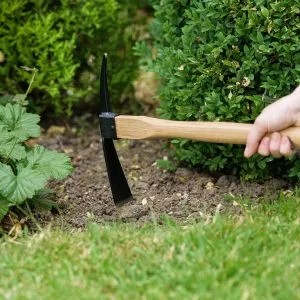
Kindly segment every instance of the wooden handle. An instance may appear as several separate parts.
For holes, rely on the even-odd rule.
[[[216,143],[241,144],[245,144],[248,133],[253,125],[240,123],[226,122],[175,121],[166,120],[141,116],[130,116],[120,115],[115,118],[117,138],[134,139],[172,138],[181,138]],[[296,148],[300,149],[300,127],[290,127],[280,132],[289,137],[294,144]]]

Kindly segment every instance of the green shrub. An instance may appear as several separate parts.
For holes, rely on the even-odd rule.
[[[78,103],[83,104],[89,103],[93,100],[97,105],[99,90],[99,76],[101,59],[104,52],[108,52],[110,56],[110,75],[114,75],[110,81],[112,100],[119,100],[122,95],[131,93],[131,82],[135,75],[136,67],[136,60],[131,51],[136,32],[132,24],[135,18],[135,5],[122,0],[61,0],[57,1],[35,0],[1,0],[0,5],[0,53],[3,61],[0,65],[0,91],[10,93],[23,93],[30,76],[20,70],[20,66],[36,67],[40,72],[31,95],[35,107],[41,111],[49,110],[54,111],[56,115],[66,114],[71,115],[73,106]]]
[[[212,0],[208,1],[192,0],[159,0],[153,1],[155,5],[155,20],[152,29],[158,54],[154,66],[162,79],[160,113],[163,118],[181,120],[252,122],[270,101],[290,93],[300,81],[300,2],[284,0],[277,1],[265,0],[244,1],[230,0]],[[224,145],[175,140],[174,147],[177,158],[191,166],[198,165],[213,171],[226,169],[240,174],[244,178],[259,178],[279,174],[300,177],[300,162],[295,158],[291,160],[264,158],[257,156],[249,160],[243,158],[243,147],[235,145]]]
[[[37,138],[40,134],[40,127],[38,123],[40,119],[38,115],[27,112],[25,107],[27,103],[26,99],[30,86],[25,94],[19,94],[10,99],[6,96],[0,98],[2,103],[6,102],[8,104],[0,105],[0,221],[6,214],[11,206],[23,204],[27,200],[33,199],[39,202],[39,197],[44,195],[45,185],[49,179],[62,179],[69,175],[72,169],[69,158],[65,154],[45,149],[43,146],[37,145],[30,147],[26,145],[27,140],[31,138]]]

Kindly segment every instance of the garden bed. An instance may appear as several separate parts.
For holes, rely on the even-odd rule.
[[[158,222],[163,222],[161,217],[166,215],[173,219],[183,222],[212,216],[219,212],[229,212],[240,213],[245,207],[239,203],[239,199],[248,199],[252,202],[273,200],[277,198],[280,190],[287,190],[291,188],[288,183],[282,180],[272,179],[260,184],[256,183],[242,182],[233,176],[221,174],[207,174],[198,169],[192,169],[179,168],[174,172],[169,172],[156,167],[156,159],[166,159],[168,154],[164,146],[166,142],[161,140],[143,141],[129,141],[121,140],[116,142],[117,151],[132,190],[134,197],[133,201],[121,207],[116,207],[113,202],[109,186],[97,123],[97,121],[83,133],[68,135],[59,134],[54,136],[44,135],[39,142],[48,148],[66,152],[71,156],[75,169],[72,175],[63,182],[53,182],[52,186],[56,193],[56,200],[60,206],[60,212],[38,213],[37,218],[45,223],[51,222],[57,225],[65,227],[84,227],[90,221],[101,223],[109,221]]]

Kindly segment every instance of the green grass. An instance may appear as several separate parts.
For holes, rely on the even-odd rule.
[[[120,224],[100,226],[91,224],[86,232],[67,233],[46,229],[37,234],[20,239],[14,242],[5,237],[1,242],[0,251],[0,299],[145,299],[293,299],[299,299],[300,289],[300,201],[296,199],[282,199],[275,203],[263,205],[246,211],[243,217],[218,216],[200,223],[183,226],[172,223],[162,226],[155,224],[139,227],[132,225]]]

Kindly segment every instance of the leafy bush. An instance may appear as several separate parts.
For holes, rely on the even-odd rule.
[[[0,5],[0,90],[8,93],[23,92],[30,76],[20,71],[20,66],[35,66],[39,71],[39,78],[30,96],[35,100],[34,105],[40,112],[50,108],[57,114],[71,115],[73,106],[78,103],[85,104],[98,97],[99,89],[100,60],[104,52],[108,52],[113,66],[110,70],[112,75],[111,85],[112,99],[117,100],[124,94],[132,92],[130,84],[135,75],[136,67],[136,58],[132,55],[131,50],[136,33],[132,23],[135,18],[135,5],[127,1],[121,0],[61,0],[57,1],[35,0],[1,0]]]
[[[28,113],[25,108],[28,91],[25,95],[20,94],[11,99],[7,97],[1,97],[2,102],[9,102],[4,105],[0,105],[0,221],[8,211],[10,206],[19,205],[25,201],[41,194],[46,184],[48,179],[62,179],[69,175],[72,169],[69,158],[65,154],[45,149],[43,146],[37,145],[30,147],[26,145],[27,140],[31,138],[37,138],[40,134],[40,128],[38,124],[40,117],[35,114]]]
[[[201,1],[197,0],[154,0],[156,16],[152,29],[158,54],[154,66],[162,79],[160,112],[162,117],[169,119],[186,120],[252,122],[266,105],[275,99],[290,93],[300,81],[300,3],[296,1],[280,0],[281,1],[259,0],[250,1],[222,0]],[[300,163],[298,159],[273,161],[273,158],[264,158],[257,156],[249,160],[243,159],[243,146],[212,144],[181,140],[173,140],[174,150],[178,159],[190,165],[200,165],[209,170],[221,170],[226,169],[238,173],[245,178],[261,178],[274,174],[294,176],[300,177]]]

